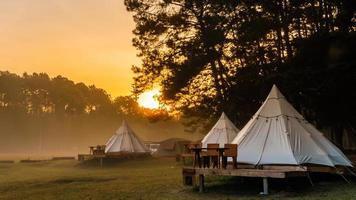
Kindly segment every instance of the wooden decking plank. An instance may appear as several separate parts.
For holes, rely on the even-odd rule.
[[[286,172],[286,177],[294,177],[307,176],[307,172],[305,171],[295,171],[293,172]]]
[[[193,168],[183,168],[183,174],[195,174],[196,172],[197,171]]]
[[[290,171],[306,171],[309,169],[305,166],[284,166],[280,165],[282,166],[274,165],[267,165],[263,166],[263,169],[266,170],[279,170],[287,172]]]
[[[337,172],[336,168],[329,167],[319,166],[308,166],[308,171],[311,172],[327,173],[335,173]]]
[[[285,178],[286,176],[286,172],[284,172],[276,170],[270,170],[250,169],[219,169],[195,168],[196,174],[210,175],[227,176],[232,176],[251,177],[261,177],[280,178]]]

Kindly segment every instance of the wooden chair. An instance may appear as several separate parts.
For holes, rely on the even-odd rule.
[[[201,158],[200,153],[202,152],[197,153],[197,151],[195,151],[194,154],[194,161],[193,165],[195,168],[197,164],[198,165],[200,169],[201,167]],[[189,145],[189,149],[194,148],[201,148],[202,146],[202,144],[200,143],[190,143]]]
[[[185,161],[188,159],[194,160],[192,159],[196,156],[194,156],[194,151],[193,153],[190,149],[190,143],[186,143],[185,142],[184,147],[182,154],[180,154],[180,156],[182,160],[183,165],[186,165],[187,162]]]
[[[210,156],[208,156],[207,151],[205,151],[205,150],[201,152],[201,155],[203,163],[203,168],[209,168],[210,166]]]
[[[224,150],[223,161],[223,168],[226,168],[227,167],[228,157],[232,157],[233,161],[233,168],[236,169],[237,169],[237,154],[238,156],[237,148],[237,144],[226,144],[223,146],[227,149]]]
[[[93,155],[105,155],[105,145],[97,145],[97,146],[93,148],[92,153],[93,151]]]
[[[93,146],[88,147],[90,148],[90,153],[88,153],[92,155],[93,153],[93,151],[95,147]]]
[[[213,168],[219,168],[219,154],[218,147],[219,149],[219,144],[207,144],[207,148],[208,148],[206,152],[206,156],[208,156],[210,161],[209,162],[211,161],[213,166]]]

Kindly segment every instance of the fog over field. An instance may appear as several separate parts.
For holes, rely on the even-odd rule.
[[[50,77],[44,73],[38,73],[18,75],[7,71],[0,71],[0,155],[9,157],[14,156],[52,156],[69,155],[73,156],[79,153],[87,153],[89,146],[105,144],[120,126],[124,118],[143,141],[155,142],[174,137],[196,140],[202,137],[200,133],[185,132],[184,127],[178,120],[169,117],[167,111],[158,109],[155,111],[147,110],[149,117],[132,96],[119,96],[114,98],[104,90],[92,85],[88,86],[83,83],[76,83],[62,76]]]
[[[35,156],[52,156],[69,155],[73,156],[79,153],[86,153],[89,151],[88,147],[92,145],[104,144],[115,132],[117,128],[121,125],[122,119],[86,119],[72,117],[74,118],[61,120],[57,119],[33,120],[1,118],[0,123],[1,123],[0,142],[0,156],[4,157],[19,156],[21,157],[26,156],[34,157]],[[148,120],[126,119],[137,135],[145,142],[156,142],[173,137],[185,138],[187,139],[196,140],[203,136],[198,133],[189,133],[184,131],[184,127],[177,122],[171,121],[149,122]]]

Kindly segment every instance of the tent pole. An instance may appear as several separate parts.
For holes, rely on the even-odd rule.
[[[352,183],[348,180],[347,180],[345,176],[342,175],[344,174],[338,173],[338,175],[339,175],[349,184],[350,184]]]
[[[351,174],[356,177],[356,175],[349,167],[345,167],[349,172]]]
[[[351,182],[347,179],[346,178],[342,173],[343,172],[338,171],[336,167],[334,167],[336,171],[336,174],[340,175],[345,181],[346,182],[349,184],[351,184]]]
[[[307,172],[307,177],[311,185],[314,186],[314,184],[310,176],[310,174],[311,173]]]

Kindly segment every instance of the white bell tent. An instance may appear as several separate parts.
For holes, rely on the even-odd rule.
[[[225,144],[229,143],[233,142],[232,141],[237,135],[239,131],[226,115],[224,112],[223,112],[220,118],[209,132],[203,139],[202,141],[202,145],[205,149],[206,148],[208,143],[218,143],[220,147],[224,147]]]
[[[274,85],[267,98],[259,109],[252,118],[239,133],[232,143],[238,144],[238,155],[237,162],[257,165],[280,164],[292,165],[313,164],[324,165],[333,167],[337,165],[346,166],[352,166],[348,158],[319,131],[311,124],[306,121],[301,114],[296,111],[292,105],[288,102],[275,85]]]
[[[132,130],[124,120],[121,126],[116,132],[108,141],[106,144],[105,153],[128,152],[133,153],[148,153],[149,151],[144,144]]]

